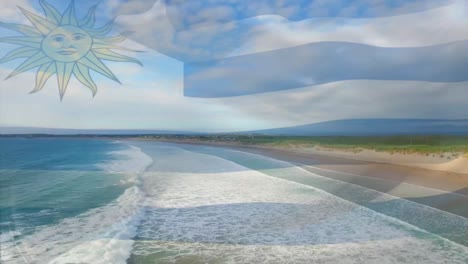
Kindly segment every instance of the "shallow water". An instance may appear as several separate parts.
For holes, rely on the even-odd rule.
[[[135,172],[142,169],[152,160],[137,149],[121,143],[103,140],[45,139],[16,139],[0,139],[1,168],[0,173],[0,197],[1,259],[2,263],[45,263],[52,262],[60,256],[65,255],[74,248],[99,239],[107,239],[115,233],[114,226],[133,218],[138,207],[133,203],[140,198],[134,187]],[[108,252],[121,250],[108,244]],[[126,250],[127,258],[132,244]],[[90,251],[100,252],[96,247]],[[127,226],[122,226],[123,230],[127,230]],[[88,252],[88,256],[93,256],[92,252]],[[87,263],[94,263],[93,258]]]
[[[461,239],[458,230],[468,226],[467,219],[399,199],[361,187],[322,177],[287,163],[260,156],[225,149],[142,141],[127,141],[117,142],[96,140],[64,141],[29,139],[22,143],[10,141],[9,151],[26,165],[5,164],[1,180],[9,184],[10,195],[2,195],[2,211],[8,206],[15,212],[29,206],[32,211],[22,219],[10,217],[6,222],[10,229],[2,229],[2,263],[234,263],[468,263],[468,248],[454,241]],[[427,218],[436,227],[428,229],[407,222]],[[41,218],[40,213],[49,215],[43,203],[62,214],[54,218]],[[42,160],[46,153],[56,158]],[[39,154],[21,157],[22,152]],[[411,218],[402,216],[411,210]],[[55,145],[46,150],[44,145]],[[34,187],[39,191],[26,191]],[[44,192],[52,195],[37,195]]]
[[[152,157],[165,153],[153,162],[141,178],[143,191],[146,195],[143,218],[138,228],[130,263],[349,263],[465,263],[468,259],[467,248],[394,218],[376,212],[358,204],[344,200],[309,184],[300,183],[289,177],[296,176],[322,178],[282,162],[247,154],[212,148],[161,144],[137,145]],[[335,181],[326,183],[337,190],[345,188]],[[376,194],[372,199],[385,199],[385,194]],[[253,166],[262,170],[256,171]]]

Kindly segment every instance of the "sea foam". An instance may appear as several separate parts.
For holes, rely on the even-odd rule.
[[[218,157],[187,151],[174,147],[154,163],[141,177],[146,198],[144,204],[144,218],[140,224],[130,263],[174,263],[178,262],[195,263],[407,263],[466,263],[467,248],[415,227],[342,199],[316,188],[288,180],[272,177],[259,171],[252,170],[230,161]],[[282,173],[296,173],[295,167],[290,164],[280,169]]]
[[[127,148],[121,150],[113,151],[109,152],[109,155],[113,157],[110,161],[103,163],[97,165],[97,167],[105,171],[113,173],[125,173],[130,175],[135,176],[143,172],[152,162],[152,158],[147,155],[138,147],[130,145],[127,145]]]
[[[98,168],[108,172],[128,174],[128,180],[135,184],[126,189],[124,193],[116,200],[104,206],[92,209],[75,217],[67,218],[54,225],[45,227],[30,235],[17,240],[13,239],[16,234],[11,233],[2,237],[1,254],[1,263],[95,263],[99,264],[118,263],[126,263],[131,251],[136,230],[142,216],[140,206],[144,197],[138,185],[138,177],[152,162],[151,158],[143,153],[140,148],[130,146],[126,149],[108,153],[114,158],[107,163],[98,164]]]
[[[105,206],[93,209],[76,217],[63,220],[58,224],[41,230],[9,246],[5,263],[125,263],[172,263],[180,261],[186,263],[377,263],[466,263],[468,254],[467,248],[415,227],[373,211],[313,187],[289,180],[270,176],[264,171],[255,171],[228,160],[210,155],[191,152],[175,146],[149,142],[132,143],[135,147],[111,154],[130,157],[128,166],[113,162],[101,166],[107,170],[138,176],[133,179],[134,185],[115,201]],[[278,174],[295,174],[300,172],[293,165],[280,163]],[[308,172],[309,177],[321,177]],[[136,146],[141,146],[144,153]]]

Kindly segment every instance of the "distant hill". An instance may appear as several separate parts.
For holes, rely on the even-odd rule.
[[[468,135],[468,119],[456,120],[424,119],[350,119],[348,120],[337,120],[290,127],[252,131],[249,133],[255,133],[269,135],[313,136],[362,136],[385,135],[427,135],[431,134],[450,135]]]
[[[250,134],[304,136],[364,136],[387,135],[468,135],[468,119],[451,120],[433,119],[350,119],[346,120],[337,120],[290,127],[261,130],[227,133],[228,134]],[[0,127],[0,135],[13,134],[39,134],[62,135],[147,135],[155,134],[166,135],[208,135],[211,133],[202,133],[185,131],[167,130],[148,130],[116,129],[69,129],[47,128],[21,127]],[[216,135],[220,133],[214,133],[211,135]]]

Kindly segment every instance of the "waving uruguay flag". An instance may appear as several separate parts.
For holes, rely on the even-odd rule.
[[[404,81],[440,83],[452,83],[468,81],[468,1],[460,0],[262,0],[257,1],[241,0],[175,0],[155,1],[131,0],[121,5],[117,11],[119,15],[118,23],[122,29],[135,31],[132,39],[184,63],[184,92],[186,96],[199,97],[224,97],[246,95],[304,87],[312,87],[326,83],[362,80],[375,80],[383,83],[389,81]]]

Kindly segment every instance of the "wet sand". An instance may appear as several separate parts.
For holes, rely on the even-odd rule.
[[[306,170],[321,176],[361,186],[400,198],[412,201],[468,218],[468,175],[450,172],[445,172],[413,167],[343,158],[326,156],[309,153],[301,153],[290,150],[274,149],[261,147],[214,143],[170,141],[174,143],[204,145],[233,149],[289,162],[301,167]]]
[[[395,197],[360,186],[311,173],[294,164],[258,155],[226,148],[216,148],[183,144],[161,144],[141,141],[129,143],[153,158],[153,162],[140,177],[140,190],[144,195],[144,214],[138,229],[129,263],[337,263],[465,263],[467,259],[467,240],[464,232],[468,226],[468,219]]]

